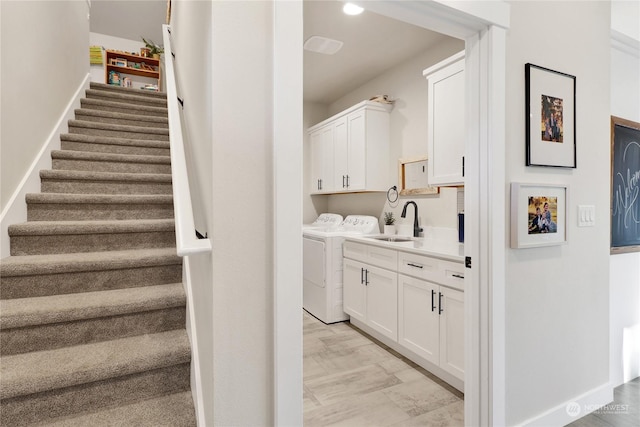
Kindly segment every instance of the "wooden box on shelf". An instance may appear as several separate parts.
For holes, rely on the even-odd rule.
[[[156,79],[158,87],[160,87],[160,60],[124,52],[111,50],[105,50],[105,83],[109,84],[109,73],[112,71],[122,74],[132,75]]]

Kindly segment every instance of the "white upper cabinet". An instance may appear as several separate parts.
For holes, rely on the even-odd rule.
[[[392,108],[391,105],[368,101],[364,101],[308,129],[311,147],[311,177],[310,188],[312,194],[321,194],[370,191],[386,191],[391,184],[389,173],[389,113]]]
[[[429,185],[436,186],[451,186],[464,185],[464,152],[466,127],[465,122],[465,96],[464,55],[463,51],[423,71],[428,84],[428,173]]]
[[[325,126],[310,135],[311,161],[311,166],[312,184],[311,188],[312,192],[317,192],[321,191],[325,188],[333,188],[334,176],[333,155],[334,157],[334,146],[333,142],[334,136],[334,128],[330,126]]]

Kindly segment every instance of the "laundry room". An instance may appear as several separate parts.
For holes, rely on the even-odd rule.
[[[343,2],[304,2],[304,126],[303,203],[304,425],[329,425],[337,422],[386,426],[399,422],[427,422],[433,417],[444,417],[454,424],[463,424],[464,402],[463,343],[464,329],[463,280],[464,145],[451,142],[464,139],[464,41],[368,12],[353,16],[342,11]]]

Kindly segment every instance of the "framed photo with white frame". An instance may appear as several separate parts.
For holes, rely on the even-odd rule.
[[[568,185],[515,183],[511,183],[511,248],[526,248],[559,245],[567,243]]]
[[[526,90],[525,94],[526,146],[526,166],[540,166],[576,168],[576,136],[575,132],[576,124],[576,77],[528,63],[525,66],[525,80]]]

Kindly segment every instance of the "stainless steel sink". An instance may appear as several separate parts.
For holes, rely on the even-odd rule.
[[[373,238],[373,239],[390,242],[408,242],[413,240],[413,239],[409,237],[395,236],[376,236],[371,238]]]

